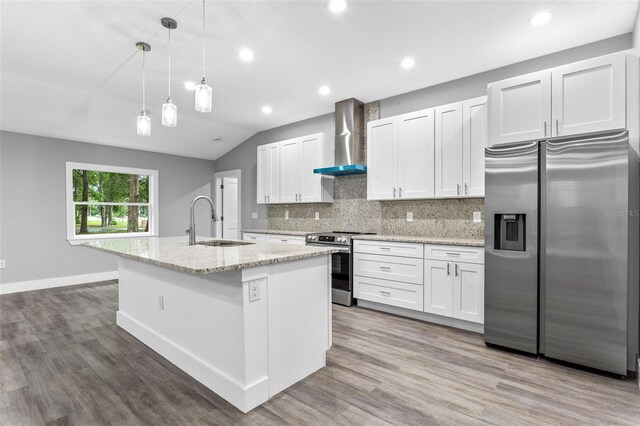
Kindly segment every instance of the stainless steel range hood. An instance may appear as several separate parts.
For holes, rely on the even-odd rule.
[[[319,174],[336,176],[358,174],[366,173],[367,168],[365,164],[364,121],[364,104],[356,99],[353,98],[341,101],[335,104],[335,165],[330,167],[314,169],[313,172]]]

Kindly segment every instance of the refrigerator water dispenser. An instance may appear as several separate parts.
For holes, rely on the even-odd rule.
[[[495,214],[495,241],[494,248],[497,250],[524,251],[526,250],[525,244],[526,224],[526,214]]]

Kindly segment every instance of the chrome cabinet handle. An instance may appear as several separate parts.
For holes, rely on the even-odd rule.
[[[451,264],[447,263],[447,276],[451,275],[450,274],[450,265]]]
[[[457,184],[457,195],[460,195],[460,184]]]
[[[556,136],[560,135],[559,134],[559,121],[560,120],[556,119]]]
[[[468,195],[468,184],[465,182],[464,186],[465,190],[465,195]]]
[[[453,256],[460,256],[460,253],[450,252],[446,252],[446,255]]]
[[[545,119],[544,124],[544,137],[548,136],[547,135],[547,123]]]
[[[380,250],[390,250],[390,248],[388,247],[379,247]]]
[[[380,269],[386,270],[390,270],[391,268],[387,266],[379,266]]]
[[[296,201],[299,201],[299,194],[296,193],[295,196],[296,194]]]
[[[402,189],[403,188],[399,187],[399,198],[403,197],[402,196]]]
[[[380,293],[385,295],[389,295],[392,294],[388,291],[386,291],[380,290]]]
[[[281,239],[280,241],[282,242],[286,242],[285,243],[289,241],[285,239]]]
[[[458,264],[455,264],[455,276],[457,277],[459,275],[458,270]]]
[[[396,189],[394,186],[393,191],[393,198],[396,198]]]

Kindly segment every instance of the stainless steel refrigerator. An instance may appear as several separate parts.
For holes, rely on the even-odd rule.
[[[486,223],[485,267],[485,339],[487,343],[624,375],[630,370],[634,371],[638,350],[638,265],[640,261],[638,246],[638,159],[630,144],[627,130],[605,133],[501,145],[486,149],[485,201]]]

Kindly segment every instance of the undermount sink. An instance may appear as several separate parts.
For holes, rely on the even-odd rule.
[[[213,247],[229,247],[238,246],[251,245],[255,243],[229,240],[207,240],[205,241],[200,241],[195,244],[199,245],[203,245]]]

